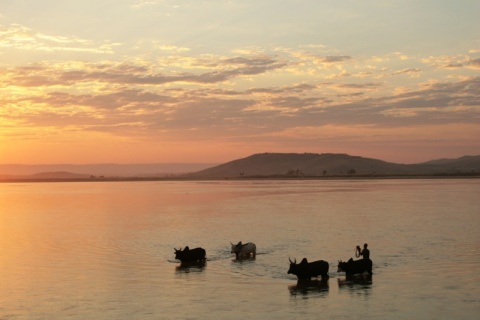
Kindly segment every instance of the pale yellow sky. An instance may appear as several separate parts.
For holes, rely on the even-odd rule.
[[[0,3],[0,163],[83,163],[224,162],[262,152],[282,152],[345,153],[402,163],[407,163],[480,154],[480,3],[476,1],[349,1],[242,1],[144,0],[22,1],[5,0]]]

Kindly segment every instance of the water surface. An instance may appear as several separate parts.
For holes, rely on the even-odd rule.
[[[34,183],[0,183],[0,319],[316,319],[320,318],[351,319],[365,318],[374,319],[477,319],[480,312],[480,180],[456,179],[432,180],[248,181],[170,182]],[[346,281],[344,274],[337,272],[337,260],[354,257],[354,247],[368,241],[374,266],[372,281]],[[298,285],[294,276],[287,274],[289,258],[299,261],[304,257],[313,260],[323,259],[330,263],[330,278],[327,283],[313,282],[308,286]],[[204,246],[209,260],[204,268],[179,269],[174,257],[174,248]],[[230,242],[255,241],[258,255],[255,260],[236,262],[230,252]]]

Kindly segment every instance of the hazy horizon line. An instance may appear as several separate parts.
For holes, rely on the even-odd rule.
[[[203,165],[218,165],[246,158],[258,154],[316,154],[321,155],[325,154],[346,155],[354,157],[359,157],[369,159],[374,159],[397,164],[415,164],[438,160],[452,160],[464,157],[469,157],[480,156],[480,154],[467,154],[456,157],[447,157],[433,158],[428,160],[411,162],[396,162],[379,158],[357,155],[346,153],[339,153],[327,152],[323,153],[305,152],[264,152],[262,153],[254,153],[247,156],[225,161],[219,161],[211,162],[213,161],[199,162],[171,162],[173,161],[165,162],[136,162],[126,163],[104,162],[80,163],[0,163],[0,166],[9,166],[13,165],[22,166],[63,166],[61,165],[77,166],[110,165],[163,165],[196,165],[194,164]]]

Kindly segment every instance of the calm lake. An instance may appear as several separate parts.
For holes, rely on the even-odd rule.
[[[0,319],[357,319],[480,319],[480,179],[416,179],[407,180],[245,181],[24,183],[0,183]],[[344,273],[337,273],[337,260],[355,257],[355,245],[369,244],[373,266],[373,280],[346,281]],[[298,285],[295,276],[287,274],[290,258],[299,261],[304,257],[310,260],[327,260],[330,265],[328,282]],[[191,248],[200,246],[206,249],[208,260],[204,268],[179,269],[173,250],[187,245]],[[230,252],[230,243],[254,241],[257,246],[257,259],[237,262]]]

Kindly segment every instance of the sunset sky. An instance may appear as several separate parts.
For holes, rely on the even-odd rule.
[[[480,154],[480,0],[341,0],[235,0],[1,0],[0,8],[0,163],[40,164],[55,163],[89,164],[94,163],[224,162],[263,152],[345,153],[400,163],[410,163]]]

